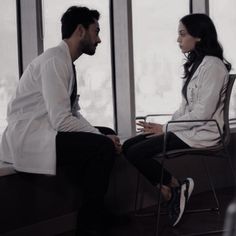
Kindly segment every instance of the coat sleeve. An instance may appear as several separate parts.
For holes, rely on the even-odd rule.
[[[202,66],[199,71],[198,78],[199,81],[198,88],[196,91],[190,91],[190,93],[195,93],[194,98],[191,106],[186,107],[185,111],[182,115],[174,116],[173,115],[172,120],[201,120],[212,119],[213,116],[219,104],[220,99],[226,88],[226,79],[228,74],[223,66],[216,63],[209,64]],[[196,126],[203,125],[203,123],[197,122],[199,123],[177,123],[169,125],[168,131],[176,131],[187,130],[192,128]],[[165,130],[166,124],[163,128],[163,132]],[[190,88],[192,90],[195,88]]]
[[[71,76],[70,71],[67,64],[61,60],[55,57],[49,59],[44,65],[41,70],[42,86],[42,93],[49,116],[50,122],[52,126],[56,131],[67,132],[89,132],[96,133],[100,134],[100,132],[94,127],[85,119],[81,116],[76,117],[72,114],[70,101],[69,86],[69,81]]]

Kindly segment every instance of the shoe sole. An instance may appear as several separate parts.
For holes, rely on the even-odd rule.
[[[191,195],[194,188],[194,182],[192,178],[187,178],[188,183],[187,186],[187,193],[188,197],[187,195],[187,201],[188,201]]]
[[[183,214],[186,202],[185,194],[186,190],[186,184],[184,184],[181,186],[180,201],[180,212],[178,217],[174,224],[172,225],[173,227],[177,225],[181,218]]]
[[[190,197],[194,187],[194,183],[192,179],[191,178],[187,178],[187,181],[185,182],[184,183],[181,187],[180,202],[180,213],[177,219],[173,225],[172,225],[173,227],[177,225],[181,218],[184,212],[186,204]],[[187,193],[187,197],[186,195]]]

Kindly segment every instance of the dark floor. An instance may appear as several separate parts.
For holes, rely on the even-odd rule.
[[[220,201],[221,207],[221,213],[219,214],[216,212],[192,213],[186,212],[180,222],[175,228],[168,226],[167,219],[167,215],[161,215],[160,222],[159,236],[177,236],[182,235],[186,236],[201,235],[208,235],[204,232],[211,232],[210,236],[211,235],[219,236],[224,234],[221,232],[217,233],[218,230],[222,231],[224,227],[225,215],[226,210],[229,204],[232,200],[234,196],[234,190],[229,188],[217,191],[217,195]],[[150,216],[146,217],[140,216],[135,216],[133,212],[128,215],[128,221],[124,224],[120,224],[114,225],[109,227],[110,236],[155,236],[155,223],[156,221],[155,216]],[[212,194],[208,192],[207,193],[203,193],[192,196],[188,203],[187,210],[196,209],[196,208],[215,207],[214,202],[212,198]],[[59,236],[73,236],[74,234],[72,231],[67,233]],[[145,209],[146,212],[154,209],[152,208],[148,208],[150,209]]]

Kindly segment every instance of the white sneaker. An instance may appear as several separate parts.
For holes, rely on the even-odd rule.
[[[170,202],[168,206],[169,217],[169,221],[172,226],[176,226],[180,220],[184,212],[187,202],[189,199],[192,193],[194,186],[194,184],[193,179],[189,178],[188,178],[178,187],[172,188],[172,197]]]

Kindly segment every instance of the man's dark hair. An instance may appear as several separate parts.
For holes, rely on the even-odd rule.
[[[71,36],[78,25],[78,24],[82,24],[86,29],[90,26],[89,25],[95,22],[95,20],[99,20],[100,14],[97,10],[91,10],[86,7],[72,6],[69,8],[68,8],[66,12],[62,15],[61,22],[61,27],[62,39],[68,38]]]

